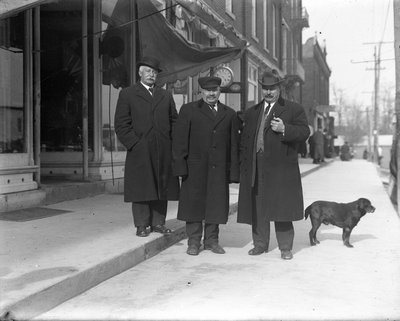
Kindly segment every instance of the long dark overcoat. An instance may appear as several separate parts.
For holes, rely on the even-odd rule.
[[[173,164],[174,174],[178,176],[188,176],[182,183],[178,211],[178,219],[185,221],[199,222],[203,220],[207,223],[218,224],[225,224],[228,218],[229,206],[229,182],[238,182],[239,176],[239,155],[238,136],[239,122],[234,110],[218,102],[218,112],[215,117],[210,108],[203,100],[182,105],[173,135]]]
[[[177,113],[174,101],[171,94],[162,88],[155,87],[153,97],[140,82],[130,87],[121,90],[116,108],[115,119],[115,129],[118,139],[127,149],[124,180],[124,202],[135,202],[155,200],[177,200],[179,196],[179,180],[172,175],[172,130],[177,118]]]
[[[308,137],[310,132],[306,115],[302,106],[296,103],[284,100],[280,98],[273,107],[268,116],[264,132],[264,147],[265,161],[261,175],[263,188],[262,207],[268,221],[294,221],[303,219],[303,197],[301,179],[298,163],[297,143],[305,141]],[[240,148],[240,184],[237,222],[242,223],[252,224],[252,217],[255,212],[254,195],[254,185],[256,181],[256,141],[257,129],[262,118],[264,101],[245,111]],[[285,125],[285,133],[275,133],[270,126],[270,121],[273,116],[281,118]]]

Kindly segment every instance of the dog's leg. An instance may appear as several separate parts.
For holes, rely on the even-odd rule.
[[[348,227],[344,227],[346,228],[343,228],[343,232],[342,237],[344,245],[350,248],[351,248],[354,246],[349,243],[350,236],[352,229]]]
[[[309,237],[311,246],[316,246],[314,245],[321,243],[317,240],[316,235],[317,231],[319,228],[321,224],[321,222],[320,221],[316,219],[311,216],[311,219],[312,227],[309,233]]]

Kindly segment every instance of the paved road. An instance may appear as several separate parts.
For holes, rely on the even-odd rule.
[[[271,236],[270,253],[256,257],[247,256],[247,252],[252,246],[250,226],[235,223],[236,217],[232,216],[226,226],[221,226],[220,242],[227,252],[224,256],[205,251],[196,257],[185,255],[186,240],[174,245],[156,256],[72,299],[39,317],[40,320],[87,319],[176,320],[383,320],[400,320],[400,221],[384,189],[374,165],[365,161],[354,160],[350,162],[337,161],[303,178],[305,206],[318,199],[349,202],[361,197],[369,198],[377,209],[375,213],[366,215],[354,230],[351,239],[354,248],[350,249],[343,246],[341,239],[341,230],[333,226],[323,226],[319,232],[320,245],[311,248],[308,241],[309,221],[300,221],[295,223],[296,234],[293,261],[281,261],[274,234]]]

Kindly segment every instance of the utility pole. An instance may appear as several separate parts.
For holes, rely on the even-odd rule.
[[[380,57],[382,41],[377,43],[364,43],[367,44],[378,44],[378,51],[375,45],[374,52],[374,61],[361,61],[357,62],[351,61],[353,63],[363,63],[374,62],[374,68],[368,68],[365,70],[374,70],[374,100],[373,129],[373,161],[377,163],[378,161],[378,151],[379,141],[378,143],[379,131],[378,129],[379,125],[379,105],[378,107],[379,99],[379,88],[380,74],[380,70],[385,69],[380,67],[381,59]]]
[[[379,143],[378,138],[379,132],[378,128],[379,126],[378,122],[379,116],[379,110],[378,105],[379,99],[379,91],[380,69],[380,61],[381,43],[379,43],[378,51],[378,55],[376,52],[376,47],[375,45],[374,52],[374,56],[375,64],[374,71],[375,75],[374,80],[375,78],[374,85],[374,114],[373,129],[374,141],[373,145],[374,157],[374,162],[377,163],[378,161],[379,156],[378,149]]]
[[[400,101],[400,65],[399,61],[400,57],[400,0],[393,0],[394,24],[394,45],[395,57],[396,85],[395,102],[396,124],[396,135],[395,139],[396,147],[396,170],[397,196],[397,203],[399,209],[400,199],[400,173],[398,169],[398,164],[400,164]]]

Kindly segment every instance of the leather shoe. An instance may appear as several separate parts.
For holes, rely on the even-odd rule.
[[[283,250],[285,251],[281,251],[281,258],[285,260],[291,260],[293,257],[293,255],[291,251],[289,250]]]
[[[198,255],[200,251],[198,246],[194,245],[189,245],[187,251],[185,252],[189,255],[197,256]]]
[[[204,249],[206,250],[210,250],[214,253],[219,254],[224,254],[226,253],[224,249],[218,244],[213,244],[211,245],[204,245]]]
[[[136,235],[140,237],[147,237],[149,234],[146,228],[146,227],[139,226],[138,228],[137,226],[137,230]]]
[[[257,255],[261,255],[261,254],[269,252],[267,251],[269,250],[259,247],[254,247],[254,248],[248,251],[248,254],[253,256]]]
[[[151,227],[151,231],[154,232],[160,233],[166,235],[168,235],[172,233],[172,230],[165,227],[165,225],[156,225]]]

